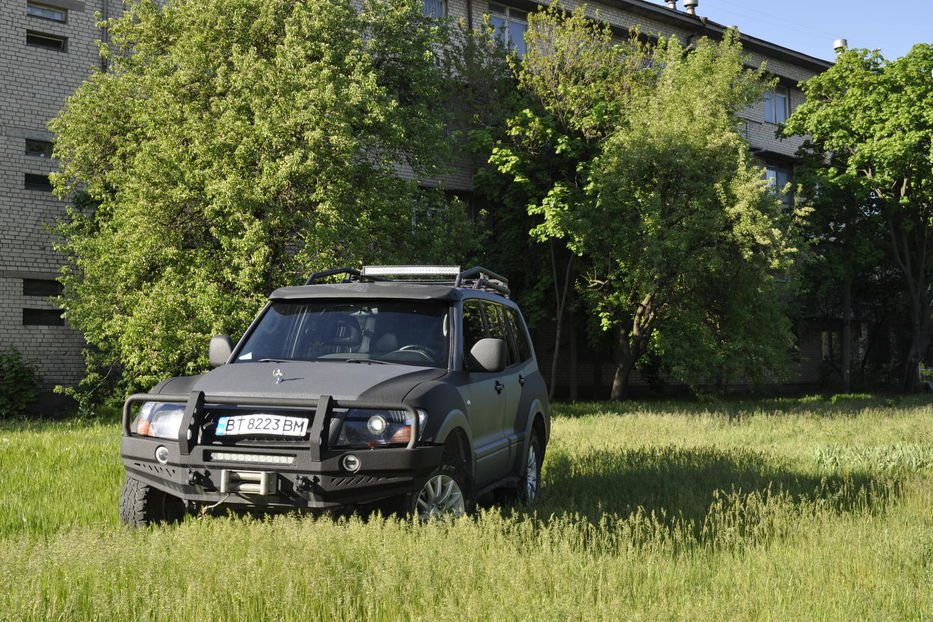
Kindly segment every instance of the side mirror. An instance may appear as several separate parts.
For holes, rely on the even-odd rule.
[[[504,340],[496,338],[482,338],[472,348],[467,359],[470,370],[484,372],[497,372],[501,371],[506,367],[507,357],[507,347]]]
[[[218,335],[211,338],[209,346],[209,361],[212,366],[217,367],[224,365],[230,357],[233,348],[232,343],[229,337],[225,335]]]

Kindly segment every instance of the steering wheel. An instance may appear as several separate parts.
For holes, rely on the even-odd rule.
[[[395,350],[398,352],[410,352],[424,357],[427,361],[434,362],[436,359],[436,354],[429,347],[417,344],[409,344]]]

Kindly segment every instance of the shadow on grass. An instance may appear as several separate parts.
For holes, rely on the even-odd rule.
[[[545,483],[539,503],[532,509],[513,508],[514,514],[538,521],[581,520],[605,531],[636,516],[647,517],[655,525],[680,534],[687,544],[717,544],[741,534],[755,533],[755,540],[790,533],[799,520],[807,516],[822,516],[853,512],[878,512],[900,490],[899,481],[892,477],[877,477],[862,473],[818,477],[788,469],[761,454],[748,450],[719,450],[715,448],[692,448],[658,447],[615,452],[596,450],[574,457],[561,453],[549,454],[544,475]]]

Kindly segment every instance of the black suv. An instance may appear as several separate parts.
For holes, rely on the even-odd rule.
[[[471,511],[477,496],[500,488],[529,503],[537,497],[550,424],[547,393],[520,310],[508,297],[507,279],[486,269],[437,266],[366,266],[360,271],[344,268],[313,274],[304,285],[277,289],[235,348],[225,335],[212,338],[208,357],[216,369],[201,375],[167,379],[147,393],[129,396],[124,406],[121,452],[127,474],[121,499],[121,519],[125,524],[140,525],[179,518],[187,509],[223,506],[265,510],[350,508],[391,499],[401,500],[404,511],[422,519]]]

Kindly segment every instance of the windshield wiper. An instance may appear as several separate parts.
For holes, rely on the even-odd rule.
[[[290,360],[286,359],[264,358],[260,359],[259,358],[257,362],[271,362],[278,363],[287,362]]]
[[[382,360],[377,359],[365,358],[355,358],[353,359],[346,359],[345,362],[348,363],[367,363],[386,364],[390,364],[390,362]]]

